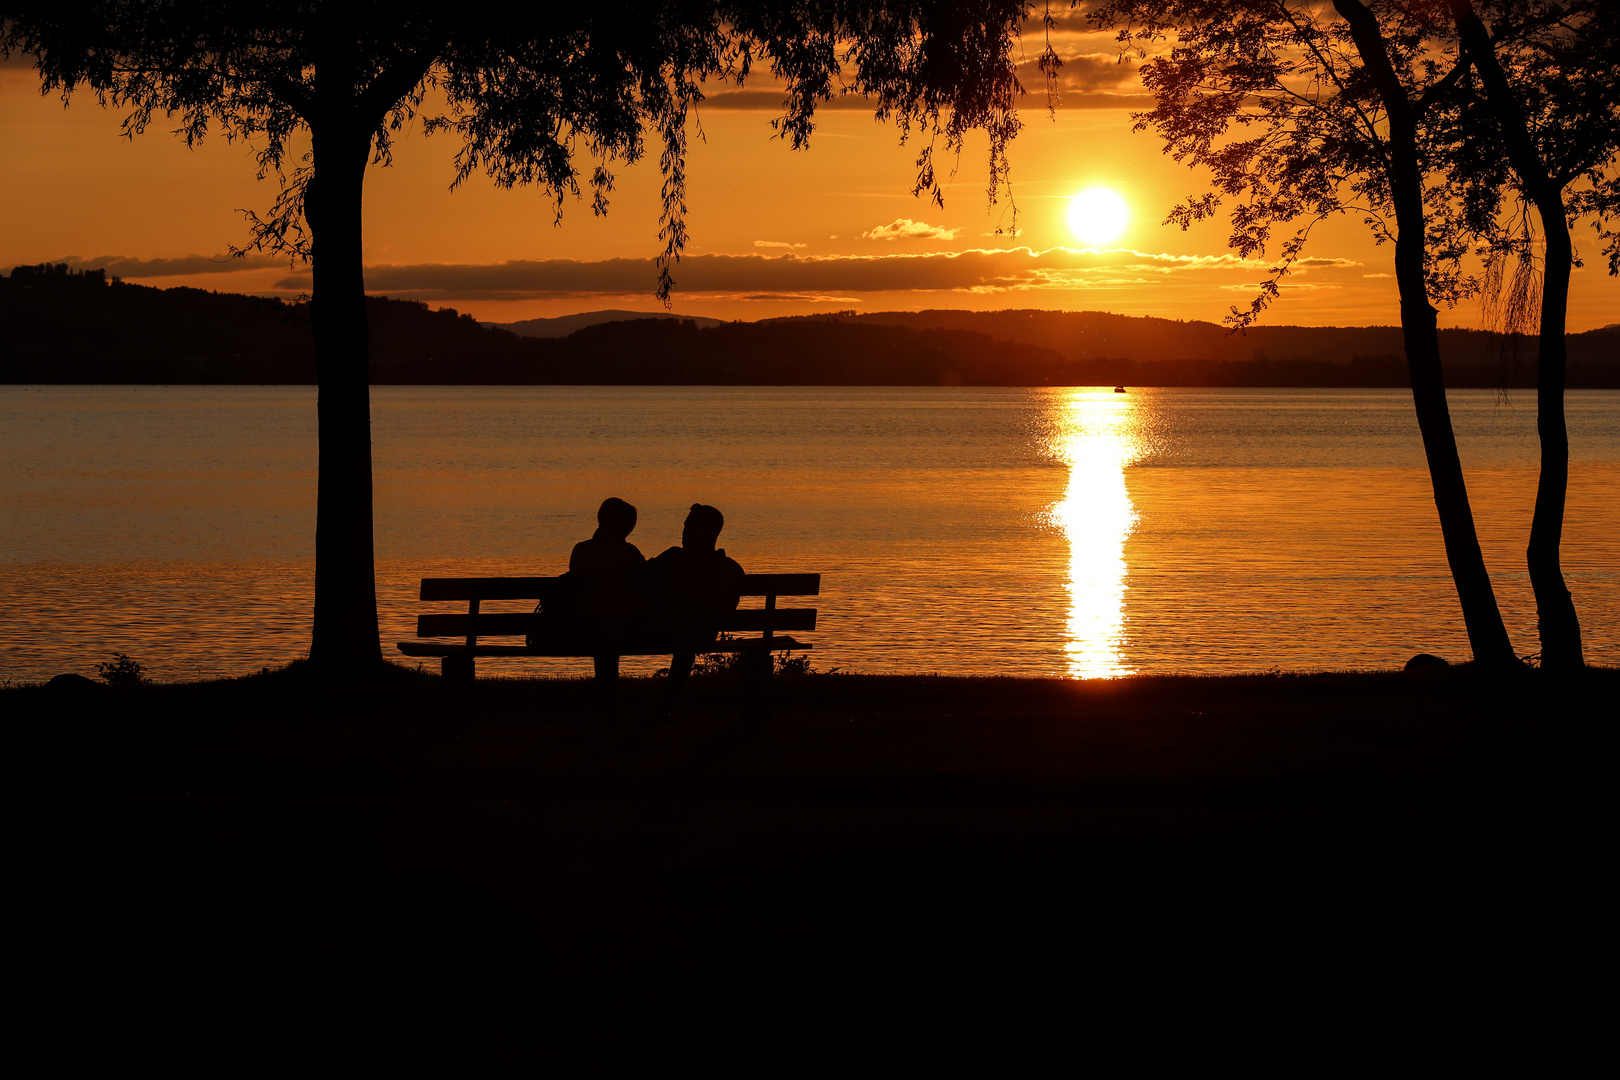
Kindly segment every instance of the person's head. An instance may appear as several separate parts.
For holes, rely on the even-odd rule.
[[[682,538],[682,547],[704,550],[712,550],[723,527],[724,519],[720,511],[715,507],[703,504],[693,504],[685,520]]]
[[[634,506],[616,497],[608,497],[599,507],[597,518],[601,533],[623,540],[635,529],[637,521],[637,512]]]

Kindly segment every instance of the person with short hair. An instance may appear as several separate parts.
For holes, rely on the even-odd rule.
[[[619,599],[639,591],[645,560],[638,548],[626,539],[637,525],[638,515],[635,507],[622,499],[611,496],[602,502],[597,513],[598,527],[592,537],[575,545],[570,554],[569,573],[580,577],[581,594]]]
[[[663,611],[669,629],[680,648],[671,657],[670,676],[672,689],[690,674],[697,653],[716,640],[721,621],[738,607],[745,576],[741,566],[716,545],[725,520],[721,512],[713,506],[693,503],[685,520],[681,545],[667,549],[648,564],[654,599]]]
[[[549,619],[552,633],[579,633],[596,652],[593,656],[595,677],[606,688],[617,683],[620,657],[615,647],[628,626],[646,612],[646,561],[638,548],[626,540],[637,524],[637,508],[622,499],[610,497],[603,501],[597,513],[598,527],[592,537],[576,544],[571,551],[568,573],[563,576],[564,590],[555,614],[561,618]]]

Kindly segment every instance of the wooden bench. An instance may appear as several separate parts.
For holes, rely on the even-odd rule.
[[[563,587],[559,577],[510,577],[502,578],[422,578],[419,599],[424,602],[466,602],[466,612],[418,615],[416,634],[420,638],[461,638],[460,642],[399,641],[398,650],[409,657],[441,657],[441,669],[446,680],[469,681],[474,678],[477,657],[578,657],[594,655],[588,648],[554,644],[535,648],[525,644],[485,644],[481,637],[524,637],[537,628],[539,616],[532,612],[481,612],[483,602],[519,600],[531,605],[556,597]],[[702,652],[733,652],[764,660],[763,674],[769,675],[769,654],[786,650],[807,650],[812,647],[780,632],[814,630],[817,612],[814,608],[778,608],[778,597],[819,595],[820,574],[746,574],[741,594],[745,598],[764,597],[763,607],[741,606],[723,619],[718,629],[727,633],[760,633],[759,637],[730,639],[705,647]],[[622,638],[615,641],[621,655],[667,655],[677,651],[673,642],[634,626],[625,626]]]

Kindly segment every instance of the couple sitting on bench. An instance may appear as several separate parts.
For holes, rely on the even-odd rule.
[[[617,680],[620,654],[634,651],[642,637],[674,645],[669,673],[673,689],[689,676],[696,654],[715,642],[721,622],[738,607],[744,576],[741,566],[715,546],[724,523],[723,514],[713,506],[693,504],[685,520],[681,543],[649,561],[627,539],[638,521],[635,506],[615,497],[600,504],[596,534],[574,546],[561,595],[543,605],[539,627],[529,641],[531,647],[552,636],[586,644],[593,656],[597,680],[608,687]]]

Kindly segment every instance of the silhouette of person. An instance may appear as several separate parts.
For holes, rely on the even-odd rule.
[[[567,576],[568,592],[565,603],[591,646],[601,649],[593,658],[597,681],[609,685],[617,681],[620,657],[613,647],[626,628],[627,617],[644,613],[647,605],[645,584],[646,561],[638,548],[626,540],[637,524],[637,508],[623,500],[613,497],[604,500],[597,513],[598,527],[592,537],[576,544],[571,551]]]
[[[715,545],[725,522],[722,513],[713,506],[693,504],[684,523],[681,545],[667,549],[648,564],[654,596],[680,649],[673,654],[670,669],[671,689],[681,684],[690,673],[697,653],[715,641],[723,618],[738,607],[745,572],[740,565]]]

